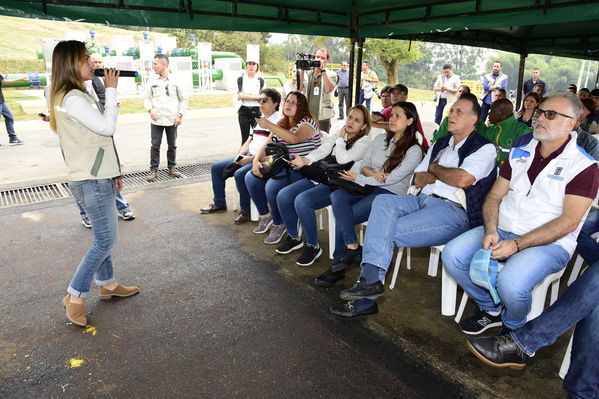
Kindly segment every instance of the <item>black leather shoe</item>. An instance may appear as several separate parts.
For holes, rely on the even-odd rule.
[[[375,283],[371,284],[366,284],[366,280],[362,277],[360,277],[356,284],[351,288],[343,290],[340,295],[341,299],[347,300],[351,300],[367,298],[375,296],[380,296],[384,295],[384,288],[383,284],[379,280]]]
[[[515,369],[521,369],[526,365],[525,363],[529,356],[525,354],[512,338],[510,334],[491,337],[482,337],[470,338],[467,342],[468,347],[480,360],[489,365],[495,367],[509,367]]]
[[[322,287],[328,287],[332,286],[336,282],[345,279],[345,271],[343,270],[334,273],[329,268],[326,272],[316,277],[314,281],[315,285]]]
[[[352,265],[356,263],[360,263],[362,259],[362,247],[359,245],[357,249],[348,249],[346,248],[340,260],[337,264],[333,264],[331,268],[333,272],[337,272],[343,270]]]
[[[201,213],[204,214],[208,214],[213,213],[226,211],[227,209],[226,205],[224,206],[217,206],[214,204],[209,204],[211,205],[205,208],[201,208]]]
[[[350,301],[342,304],[334,304],[330,306],[330,312],[334,315],[345,318],[355,318],[357,317],[373,315],[378,313],[378,306],[376,302],[370,307],[366,309],[358,311],[356,308],[354,301]]]

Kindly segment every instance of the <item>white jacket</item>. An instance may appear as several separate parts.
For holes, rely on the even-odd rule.
[[[550,162],[539,174],[531,186],[527,173],[533,161],[536,147],[539,142],[533,138],[526,146],[514,148],[510,151],[509,160],[512,171],[508,192],[500,203],[498,228],[518,235],[523,235],[553,220],[562,215],[566,185],[582,171],[597,162],[576,145],[577,134],[573,131],[570,139],[563,152]],[[576,239],[586,216],[586,212],[576,230],[559,239],[555,243],[565,249],[571,256],[576,248]]]

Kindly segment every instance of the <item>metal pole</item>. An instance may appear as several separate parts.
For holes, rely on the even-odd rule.
[[[355,97],[356,101],[355,103],[356,105],[359,100],[360,89],[361,73],[362,62],[363,56],[363,52],[364,38],[359,38],[357,44],[358,42],[358,54],[357,67],[358,69],[355,76],[356,87],[355,90]]]
[[[352,79],[355,69],[355,49],[356,39],[352,37],[350,40],[350,54],[349,77],[348,79],[349,83],[348,92],[349,100],[349,104],[353,104],[353,79]]]
[[[523,79],[525,63],[527,55],[526,53],[521,53],[520,56],[519,71],[518,75],[517,94],[516,105],[515,109],[517,110],[520,109],[520,105],[522,100],[523,82]]]
[[[598,66],[596,78],[595,85],[594,87],[597,88],[599,88],[599,63],[598,61]]]

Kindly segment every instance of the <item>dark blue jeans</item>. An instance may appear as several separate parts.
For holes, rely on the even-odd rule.
[[[582,227],[577,240],[577,250],[586,262],[591,265],[599,261],[599,244],[590,236],[599,231],[599,210],[591,210],[588,215]]]
[[[447,104],[447,99],[439,99],[436,107],[435,114],[435,123],[439,126],[441,122],[444,109]]]
[[[333,256],[333,263],[338,262],[343,254],[346,245],[358,243],[355,231],[355,225],[360,224],[367,221],[371,210],[372,204],[377,195],[384,194],[393,194],[387,190],[377,186],[371,195],[363,196],[355,196],[350,194],[346,191],[341,189],[334,191],[330,196],[333,210],[336,222],[336,229],[335,250]]]
[[[222,176],[224,168],[234,161],[235,157],[233,157],[214,162],[211,167],[211,175],[213,192],[214,196],[213,201],[216,206],[226,206],[225,181]],[[240,197],[240,206],[241,210],[250,211],[250,195],[245,183],[245,176],[251,169],[253,163],[248,163],[237,170],[234,174],[235,183]]]
[[[16,138],[16,135],[14,129],[14,118],[7,104],[5,103],[0,103],[0,114],[4,117],[5,121],[5,124],[7,132],[10,138]]]
[[[570,367],[564,381],[564,388],[569,394],[568,398],[576,398],[595,399],[599,398],[599,391],[597,387],[599,381],[599,263],[595,263],[584,272],[557,300],[553,305],[536,318],[510,334],[526,354],[531,355],[539,349],[552,344],[560,336],[576,324],[573,340]]]
[[[273,222],[276,226],[283,223],[278,207],[276,198],[280,190],[292,183],[304,177],[297,171],[287,168],[290,172],[289,183],[285,175],[285,168],[276,176],[267,180],[254,176],[251,172],[245,174],[245,181],[247,189],[257,208],[260,216],[268,214],[270,209]]]
[[[358,104],[363,104],[365,101],[366,105],[366,108],[370,111],[371,98],[366,99],[365,97],[364,99],[364,90],[360,90],[359,96],[359,100]]]
[[[318,244],[318,234],[316,217],[314,211],[325,207],[331,204],[330,196],[331,192],[330,188],[326,185],[322,184],[316,184],[309,180],[304,178],[282,189],[277,196],[277,202],[279,211],[286,226],[288,234],[294,238],[299,237],[297,225],[298,218],[306,236],[306,243],[314,247]]]
[[[479,117],[480,121],[485,122],[487,118],[490,107],[491,104],[487,104],[487,103],[483,101],[481,105],[481,111]]]

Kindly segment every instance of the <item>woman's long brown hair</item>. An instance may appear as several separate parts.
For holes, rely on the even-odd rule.
[[[382,169],[385,173],[389,173],[399,165],[403,160],[409,148],[410,148],[414,145],[418,145],[418,141],[416,137],[417,129],[417,125],[419,117],[415,105],[410,102],[399,102],[393,105],[392,112],[397,108],[401,108],[405,115],[408,119],[412,118],[413,120],[412,124],[408,125],[398,141],[394,145],[392,152],[383,165]],[[386,149],[391,144],[391,140],[396,133],[389,131],[386,137]]]
[[[293,91],[288,93],[282,105],[284,109],[284,103],[292,95],[296,97],[297,105],[296,112],[294,116],[290,118],[284,115],[281,119],[278,124],[282,127],[288,130],[295,126],[297,123],[307,116],[314,120],[314,118],[310,112],[309,107],[308,101],[306,97],[303,93],[297,91]],[[315,120],[316,124],[319,122]]]
[[[348,140],[346,144],[346,148],[349,149],[361,138],[369,134],[371,129],[371,121],[370,114],[365,106],[361,104],[359,104],[350,108],[348,112],[348,116],[353,110],[358,110],[362,113],[364,121],[365,127],[361,130],[355,136]]]
[[[85,93],[85,88],[84,83],[79,71],[79,66],[82,60],[85,59],[87,51],[84,43],[79,41],[70,40],[59,42],[54,49],[52,57],[52,82],[50,92],[50,126],[53,131],[57,133],[56,119],[54,106],[62,106],[62,100],[67,93],[74,89],[80,90]]]

